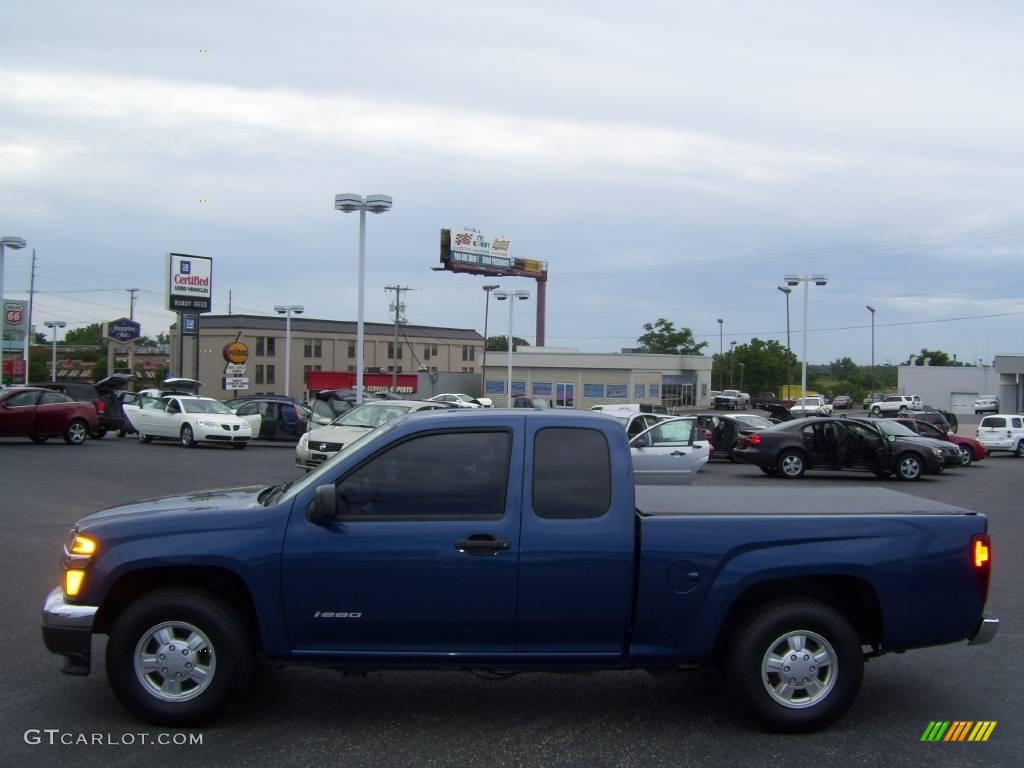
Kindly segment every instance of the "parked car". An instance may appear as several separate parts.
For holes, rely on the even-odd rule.
[[[675,485],[691,483],[695,476],[710,458],[710,444],[697,426],[695,417],[668,417],[659,420],[629,441],[634,471],[634,480],[637,485]]]
[[[696,415],[697,424],[699,428],[705,431],[709,438],[711,446],[711,458],[722,458],[735,461],[732,455],[732,450],[740,437],[745,437],[755,432],[773,425],[771,420],[762,416],[754,414],[722,415],[705,413]]]
[[[95,438],[102,438],[109,428],[105,421],[106,409],[106,401],[94,384],[85,382],[42,382],[29,385],[36,388],[43,388],[63,393],[75,401],[93,403],[97,417],[96,424],[91,430],[89,436]]]
[[[902,424],[919,435],[933,439],[949,441],[957,446],[961,456],[961,461],[964,466],[970,466],[973,462],[982,460],[987,457],[987,450],[980,442],[975,439],[957,434],[948,430],[944,430],[932,423],[914,418],[896,418],[896,422]]]
[[[902,415],[906,415],[913,411],[922,409],[922,403],[920,397],[916,395],[887,395],[882,400],[872,403],[868,410],[869,415],[875,417],[899,413]]]
[[[920,411],[931,416],[923,417],[919,420],[927,421],[943,429],[942,423],[933,414],[937,414],[944,418],[948,427],[948,431],[956,432],[959,426],[957,415],[953,412],[937,408],[928,404],[921,405]]]
[[[750,402],[749,395],[733,389],[727,389],[714,397],[712,404],[715,409],[728,409],[732,410],[745,409],[750,407]]]
[[[885,417],[896,419],[912,419],[929,423],[933,425],[944,432],[955,432],[955,428],[949,421],[943,412],[934,409],[930,410],[917,410],[907,411],[884,414]]]
[[[889,421],[870,422],[846,418],[808,417],[772,426],[739,440],[733,454],[737,461],[758,466],[763,473],[790,479],[802,478],[807,470],[857,470],[870,471],[882,478],[895,474],[898,479],[907,481],[918,480],[925,474],[941,473],[945,467],[944,451],[937,446],[927,445],[915,435],[913,439],[890,433],[885,427],[895,427],[896,434],[908,430]]]
[[[540,410],[552,409],[554,407],[552,402],[549,398],[521,395],[517,395],[513,397],[512,408],[526,408]]]
[[[833,406],[827,403],[825,398],[820,395],[815,395],[797,399],[796,403],[789,409],[792,416],[796,418],[813,415],[824,416],[828,416],[832,414]]]
[[[42,443],[51,437],[61,436],[68,444],[79,445],[98,429],[98,418],[94,404],[80,402],[63,393],[35,387],[7,387],[0,394],[0,436],[11,437],[29,437],[33,442]]]
[[[70,675],[90,673],[94,635],[107,635],[105,673],[116,696],[134,716],[167,728],[204,727],[244,696],[256,653],[281,666],[294,663],[359,671],[386,669],[585,671],[720,665],[727,674],[705,697],[728,691],[766,727],[787,732],[819,730],[840,718],[856,700],[867,658],[931,645],[990,642],[1000,621],[985,614],[993,547],[984,514],[880,489],[693,487],[636,486],[626,434],[609,420],[568,410],[517,413],[469,409],[396,418],[301,480],[256,488],[197,492],[118,507],[79,519],[66,538],[60,584],[47,595],[42,610],[42,640]],[[908,676],[908,656],[884,664],[883,674]],[[928,683],[933,697],[955,698],[936,675]],[[91,686],[70,693],[100,699]],[[887,689],[893,707],[901,688]]]
[[[989,453],[998,452],[1012,452],[1016,458],[1024,457],[1024,416],[1016,414],[997,414],[983,417],[976,430],[977,439],[983,445]]]
[[[448,410],[458,407],[446,403],[425,401],[371,400],[349,410],[324,427],[317,428],[302,434],[296,446],[295,464],[308,472],[332,457],[344,447],[360,439],[373,430],[400,416],[422,410]]]
[[[765,391],[757,394],[752,400],[752,407],[756,409],[766,410],[768,406],[777,403],[778,399],[775,393]]]
[[[253,439],[295,441],[306,431],[311,413],[309,409],[299,401],[286,396],[264,396],[240,401],[236,399],[224,402],[233,412],[248,422],[252,431]]]
[[[167,395],[158,399],[147,396],[140,397],[137,404],[123,405],[125,416],[138,434],[140,442],[149,444],[154,438],[178,440],[185,448],[196,448],[200,443],[227,444],[238,450],[244,449],[252,438],[252,429],[249,423],[233,413],[224,403],[210,398],[191,395]]]
[[[99,427],[95,437],[102,437],[108,432],[115,432],[120,436],[126,434],[128,424],[122,410],[123,400],[121,396],[134,381],[135,377],[131,374],[121,373],[116,373],[97,382],[94,386],[103,404],[103,411],[99,416]]]
[[[626,431],[627,437],[631,439],[658,423],[673,417],[665,413],[644,412],[638,409],[634,410],[628,406],[621,406],[617,408],[608,407],[597,412],[615,419],[622,425]]]
[[[774,423],[778,423],[792,420],[796,417],[791,413],[790,409],[795,403],[794,401],[787,405],[785,400],[774,404],[770,403],[766,405],[765,410],[769,411],[769,420]]]
[[[886,393],[880,392],[869,392],[863,400],[862,404],[863,410],[869,410],[874,403],[882,401],[886,397]]]
[[[458,407],[478,408],[481,407],[493,407],[493,401],[489,398],[478,398],[462,393],[442,393],[426,399],[431,402],[437,402],[446,403]]]
[[[993,396],[981,396],[974,401],[974,414],[991,413],[998,413],[999,409],[999,401],[997,397]]]
[[[834,398],[832,400],[831,404],[834,410],[838,410],[843,409],[848,410],[852,408],[854,403],[853,398],[849,395],[838,395]]]
[[[943,438],[937,439],[923,435],[899,423],[898,419],[886,419],[875,421],[868,417],[856,417],[854,420],[863,424],[877,427],[888,437],[896,437],[917,441],[924,445],[939,449],[942,453],[943,463],[945,468],[957,467],[962,466],[962,456],[957,445]]]

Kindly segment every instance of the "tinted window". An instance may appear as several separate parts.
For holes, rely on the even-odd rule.
[[[39,393],[35,391],[28,391],[15,394],[11,396],[4,401],[6,407],[21,407],[34,405]]]
[[[258,408],[258,403],[246,403],[237,409],[237,415],[241,416],[248,415],[256,415]]]
[[[603,433],[591,429],[545,428],[536,433],[534,444],[533,510],[541,518],[586,518],[599,517],[608,511],[611,498],[611,475],[609,447]]]
[[[980,426],[990,428],[1005,428],[1007,425],[1006,419],[1002,417],[986,417],[982,421]]]
[[[437,519],[463,519],[500,518],[504,513],[511,438],[510,433],[502,432],[449,432],[422,436],[400,443],[375,457],[341,481],[338,486],[339,500],[343,500],[348,509],[338,516],[345,520],[430,518]]]
[[[75,402],[70,398],[63,394],[58,392],[45,392],[41,394],[39,405]]]
[[[1013,428],[1021,428],[1022,426],[1022,420],[1019,418],[1013,418],[1012,417],[1011,422]]]

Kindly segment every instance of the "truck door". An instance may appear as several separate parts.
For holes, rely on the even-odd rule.
[[[527,434],[518,598],[518,653],[537,654],[557,659],[558,655],[593,654],[593,659],[617,656],[623,654],[632,601],[635,516],[629,452],[611,453],[608,432],[622,429],[615,421],[590,428],[559,426],[557,420],[529,420]]]
[[[460,655],[513,653],[515,649],[516,583],[519,549],[519,513],[522,483],[522,433],[515,430],[516,417],[491,422],[486,429],[458,429],[416,433],[389,441],[354,467],[342,461],[337,475],[322,482],[335,484],[339,508],[336,523],[312,524],[298,508],[292,512],[284,548],[283,571],[284,608],[291,647],[299,652],[436,655],[441,662],[457,662]]]

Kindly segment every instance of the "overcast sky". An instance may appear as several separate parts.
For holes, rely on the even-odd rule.
[[[488,2],[132,2],[38,2],[7,5],[0,57],[0,234],[23,235],[38,253],[36,323],[52,318],[82,324],[126,315],[129,287],[141,288],[136,313],[148,335],[167,329],[165,253],[171,250],[214,257],[214,312],[226,312],[230,289],[236,312],[270,313],[274,303],[300,303],[311,317],[355,320],[357,217],[333,211],[335,192],[392,194],[394,211],[368,219],[367,320],[388,319],[387,283],[415,288],[405,299],[408,322],[483,329],[483,278],[436,272],[440,228],[468,226],[510,238],[512,255],[549,261],[548,345],[606,352],[633,345],[644,323],[665,316],[718,347],[721,316],[727,345],[757,336],[785,341],[785,299],[776,289],[785,273],[826,273],[831,283],[810,289],[809,360],[870,359],[870,304],[877,308],[876,361],[899,362],[925,345],[971,360],[1024,350],[1024,106],[1019,81],[1024,68],[1024,7],[1014,2],[682,2],[614,3],[601,0]],[[29,256],[8,251],[5,274],[8,297],[26,295]],[[534,341],[533,300],[517,304],[516,333]],[[792,294],[793,350],[800,352],[803,296]],[[491,315],[491,332],[508,328],[503,305]],[[504,287],[534,289],[529,279],[503,279]]]

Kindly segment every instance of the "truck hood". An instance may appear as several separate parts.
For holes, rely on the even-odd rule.
[[[154,518],[165,519],[224,512],[243,512],[250,509],[258,508],[264,509],[258,500],[258,494],[268,486],[252,486],[248,487],[194,492],[189,494],[150,499],[113,507],[93,513],[79,520],[78,525],[79,530],[86,530],[94,525],[133,519]]]

